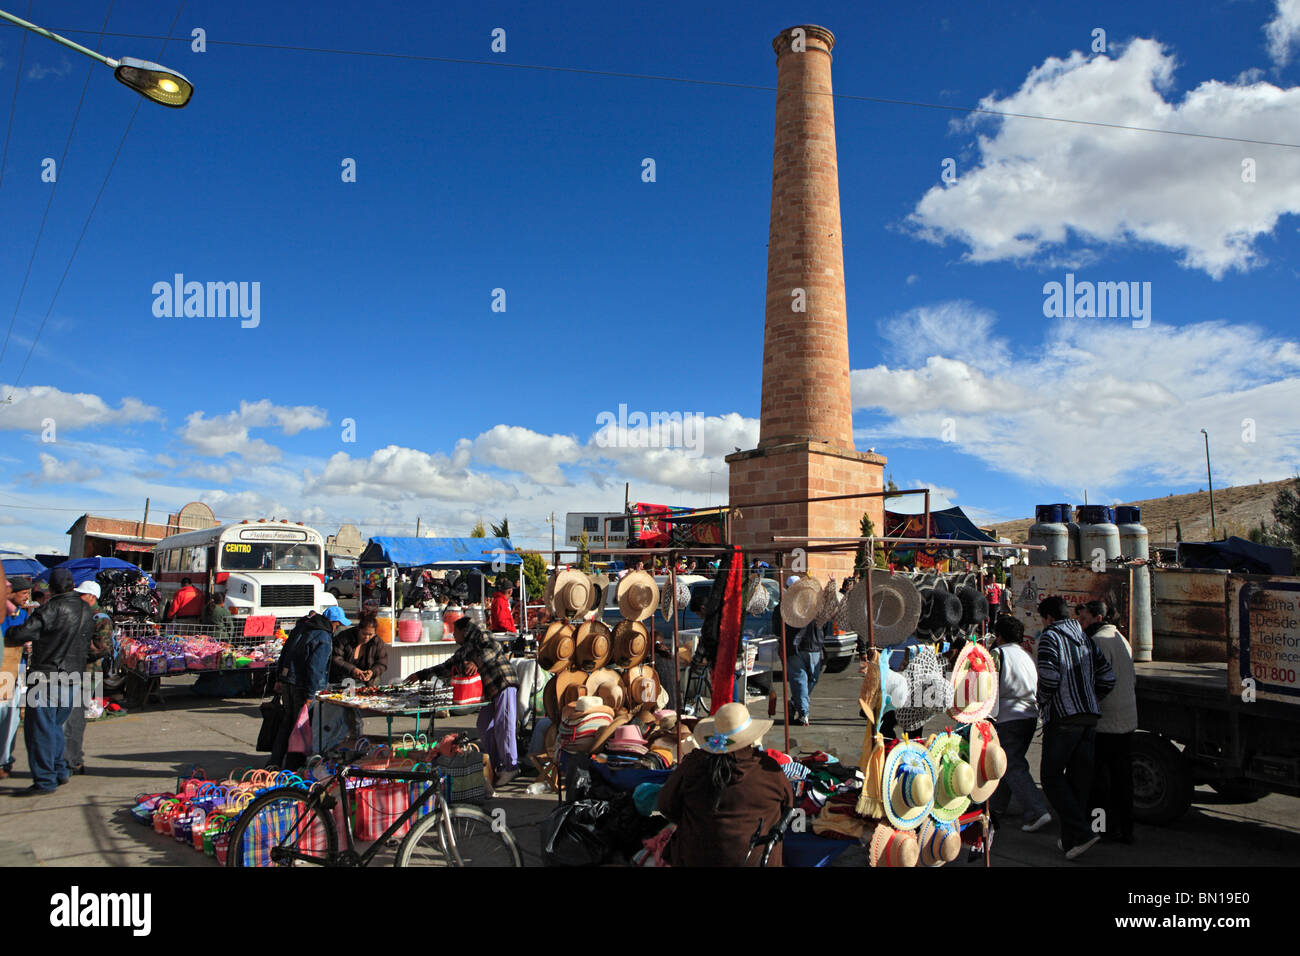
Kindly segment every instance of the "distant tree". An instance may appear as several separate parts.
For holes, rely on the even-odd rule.
[[[885,490],[889,492],[897,492],[898,488],[895,483],[891,473],[888,478],[886,485]]]
[[[488,536],[482,519],[480,517],[476,522],[471,531],[469,536],[476,538],[484,538]]]
[[[523,565],[523,572],[529,595],[535,601],[539,600],[545,589],[547,582],[547,566],[545,558],[538,552],[527,552],[522,555]]]
[[[859,544],[854,565],[855,573],[860,577],[865,577],[869,565],[869,560],[867,554],[867,546],[865,542]],[[860,537],[869,537],[875,534],[874,525],[868,513],[864,512],[860,522]],[[871,564],[878,568],[885,568],[887,563],[883,545],[877,544]]]
[[[1182,542],[1183,538],[1180,519],[1175,518],[1175,522],[1176,538],[1176,542]]]
[[[1262,530],[1263,544],[1272,546],[1289,548],[1300,560],[1300,476],[1290,481],[1280,489],[1274,500],[1272,508],[1274,523]]]
[[[492,537],[503,538],[508,538],[510,535],[508,521],[508,516],[499,524],[492,524],[490,528]]]

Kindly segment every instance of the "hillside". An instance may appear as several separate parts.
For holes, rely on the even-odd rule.
[[[1183,541],[1210,540],[1209,497],[1208,491],[1121,503],[1141,507],[1142,523],[1148,530],[1152,545],[1162,545],[1167,541],[1172,544],[1176,539],[1175,521],[1181,521]],[[1219,537],[1223,537],[1224,531],[1244,537],[1263,520],[1270,525],[1273,520],[1271,510],[1274,499],[1279,490],[1292,479],[1282,481],[1217,488],[1214,492],[1215,518]],[[1017,543],[1027,542],[1027,528],[1033,523],[1032,517],[1020,520],[992,525],[997,534]]]

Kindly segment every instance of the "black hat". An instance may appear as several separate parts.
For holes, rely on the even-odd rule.
[[[74,587],[74,582],[72,573],[66,568],[59,567],[52,570],[49,576],[49,581],[50,591],[54,594],[62,594],[72,591]]]
[[[974,626],[988,619],[989,607],[987,599],[977,588],[964,586],[957,588],[956,594],[960,602],[962,611],[961,618],[961,628],[969,628]]]
[[[13,591],[30,590],[33,586],[33,580],[31,576],[27,575],[17,575],[8,579],[9,588]]]

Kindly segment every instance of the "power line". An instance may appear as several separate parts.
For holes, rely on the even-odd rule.
[[[77,255],[101,199],[105,191],[112,173],[119,158],[140,107],[145,102],[142,98],[137,100],[123,134],[89,212],[66,265],[47,310],[33,338],[26,357],[18,374],[15,378],[8,398],[13,396],[13,390],[18,387],[34,353],[36,346],[52,312]],[[169,30],[169,36],[164,40],[158,56],[161,59],[184,7],[186,0],[182,0]],[[110,13],[112,8],[112,0],[110,0]]]
[[[539,64],[524,64],[499,61],[323,47],[312,47],[207,38],[206,44],[245,48],[463,65],[491,66],[504,68],[614,78],[633,79],[764,92],[778,92],[774,86],[736,82]],[[1009,118],[1023,119],[1196,138],[1245,144],[1300,149],[1300,143],[1277,142],[1181,130],[1175,130],[1035,114],[1019,113],[922,101],[832,92],[828,95],[835,99]],[[136,39],[161,39],[155,35],[117,33],[107,36]],[[83,30],[59,29],[60,33],[88,33]]]
[[[92,63],[87,69],[86,77],[63,151],[58,164],[55,169],[55,176],[28,263],[8,329],[3,343],[0,347],[0,362],[3,361],[26,290],[59,182],[59,176],[63,171],[66,160],[84,102],[95,64]],[[101,28],[100,36],[101,41],[112,11],[114,0],[110,0],[104,23]],[[15,101],[17,93],[17,79],[15,85]],[[27,37],[24,29],[24,42]],[[8,143],[6,138],[6,153]]]
[[[19,86],[25,54],[25,49],[28,33],[24,29],[20,44],[20,55],[15,74],[14,90],[11,103],[11,110],[8,122],[3,151],[0,155],[0,185],[2,185],[12,129],[13,121],[16,111],[16,103],[18,95]],[[29,0],[26,18],[30,18],[34,0]]]

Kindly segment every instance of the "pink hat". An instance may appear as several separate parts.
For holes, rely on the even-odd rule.
[[[617,728],[613,733],[606,746],[606,750],[612,752],[644,755],[648,749],[645,739],[638,725],[634,723],[628,723]]]

